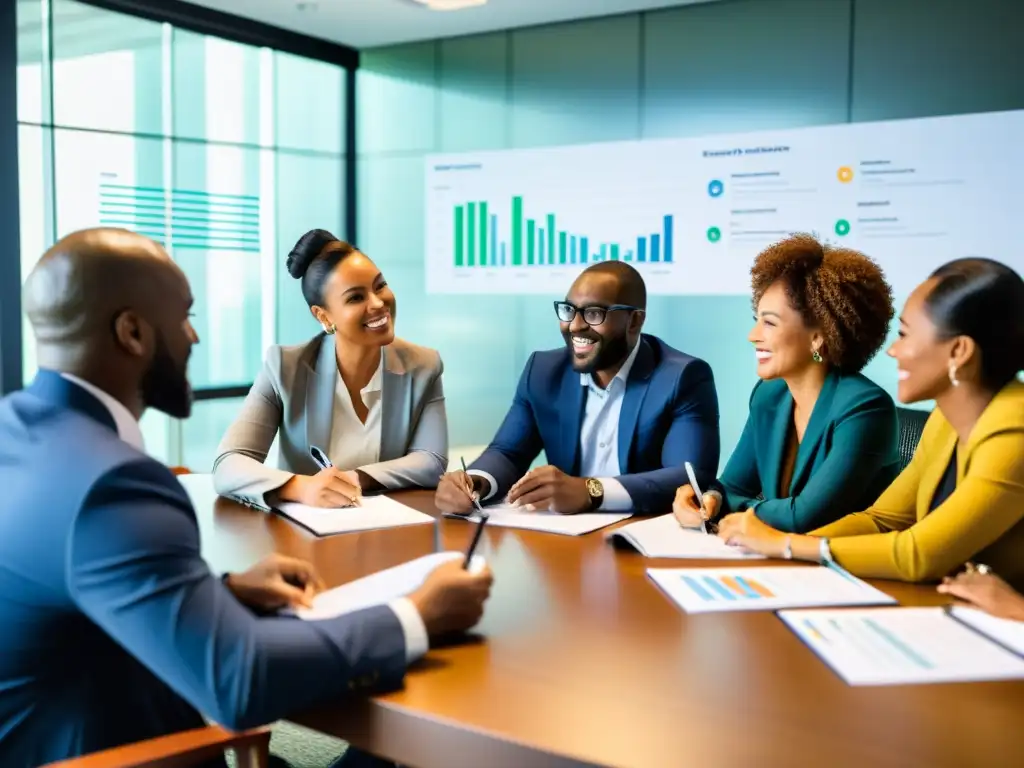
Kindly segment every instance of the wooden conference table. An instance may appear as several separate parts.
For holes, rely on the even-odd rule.
[[[770,612],[685,615],[645,578],[644,569],[652,565],[681,567],[681,561],[652,560],[611,547],[599,532],[579,538],[495,528],[486,530],[480,546],[495,574],[495,584],[479,632],[486,641],[435,651],[409,671],[404,690],[367,700],[347,701],[289,719],[414,768],[526,768],[530,766],[639,766],[646,768],[693,766],[1006,766],[1024,764],[1024,682],[872,688],[847,686]],[[443,548],[463,551],[475,526],[465,521],[440,519],[437,524],[320,538],[283,518],[215,498],[211,490],[195,496],[206,558],[216,570],[242,570],[272,551],[309,559],[332,586]],[[876,582],[905,605],[942,604],[933,588]],[[414,491],[394,495],[403,503],[436,516],[430,492]]]

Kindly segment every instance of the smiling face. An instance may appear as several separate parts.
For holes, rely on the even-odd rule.
[[[323,305],[312,307],[313,314],[322,325],[329,328],[333,323],[338,337],[346,343],[359,346],[386,346],[395,339],[394,322],[396,307],[396,299],[377,266],[364,254],[355,252],[340,261],[323,285]]]
[[[925,300],[938,281],[930,279],[916,288],[908,298],[899,320],[899,338],[892,344],[887,353],[897,362],[898,398],[902,403],[911,403],[934,399],[940,396],[952,386],[950,375],[950,362],[953,358],[957,339],[942,339],[925,306]]]
[[[602,322],[591,326],[584,318],[584,310],[589,307],[610,307],[618,304],[619,283],[614,275],[595,271],[588,271],[583,273],[574,283],[566,297],[566,301],[577,309],[571,322],[560,321],[560,328],[565,342],[571,353],[572,366],[577,372],[586,373],[608,370],[619,365],[628,357],[631,347],[632,337],[637,334],[642,323],[642,314],[622,309],[607,311]]]
[[[806,325],[801,315],[792,306],[786,294],[785,285],[778,280],[766,289],[758,304],[755,324],[747,339],[754,345],[757,362],[757,373],[760,378],[767,380],[797,375],[811,366],[819,364],[812,360],[813,351],[821,348],[821,334]]]

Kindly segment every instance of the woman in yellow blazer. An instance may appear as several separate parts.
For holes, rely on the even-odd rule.
[[[971,258],[952,261],[937,270],[908,297],[900,322],[900,336],[888,352],[898,362],[898,398],[905,403],[934,400],[937,406],[928,421],[912,461],[869,509],[848,515],[805,536],[789,535],[771,528],[749,511],[722,519],[718,535],[733,544],[770,556],[822,562],[832,560],[858,576],[913,581],[937,581],[972,561],[980,561],[1013,585],[1024,585],[1024,386],[1016,377],[1024,367],[1024,281],[1012,269],[992,260]]]

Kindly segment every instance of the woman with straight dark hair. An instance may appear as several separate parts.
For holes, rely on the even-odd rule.
[[[913,581],[938,581],[973,561],[1018,588],[1024,585],[1024,385],[1017,378],[1024,365],[1024,280],[1009,267],[989,259],[965,258],[941,266],[909,296],[901,316],[899,338],[888,351],[898,364],[898,398],[905,403],[934,400],[937,407],[929,418],[911,463],[866,511],[851,514],[806,536],[788,535],[764,524],[750,512],[728,516],[719,527],[719,535],[729,542],[768,556],[827,562],[833,560],[858,576]]]
[[[323,230],[313,229],[301,237],[287,259],[288,272],[300,282],[312,316],[324,330],[308,342],[293,346],[272,346],[238,417],[223,439],[213,469],[216,490],[221,494],[269,507],[272,501],[294,501],[320,507],[346,506],[358,501],[363,492],[413,487],[434,487],[447,466],[447,424],[442,382],[442,363],[438,353],[395,337],[396,298],[380,270],[365,254]],[[263,464],[276,437],[280,443],[278,468]]]

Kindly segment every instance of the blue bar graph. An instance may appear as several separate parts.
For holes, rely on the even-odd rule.
[[[580,262],[584,264],[588,263],[589,253],[589,241],[587,237],[581,237],[580,246],[580,251],[581,257]]]
[[[506,266],[506,243],[502,241],[501,246],[500,266]]]
[[[646,262],[647,241],[645,237],[639,237],[637,241],[637,260],[640,262]]]
[[[656,234],[652,234],[650,237],[651,241],[651,262],[660,262],[660,235]]]
[[[538,264],[545,264],[545,230],[539,227],[537,231],[539,244],[538,253],[539,257],[538,260]]]
[[[673,252],[673,217],[670,215],[665,215],[663,219],[664,243],[664,262],[668,263],[672,262]]]
[[[602,243],[600,251],[600,260],[604,262],[607,258],[607,245]]]
[[[623,256],[623,260],[629,262],[633,260],[633,251],[631,250],[626,250]]]
[[[570,239],[570,263],[575,264],[577,263],[577,238],[574,234]]]

